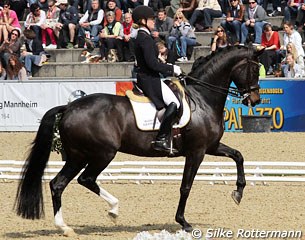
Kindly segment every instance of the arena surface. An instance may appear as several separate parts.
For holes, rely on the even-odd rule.
[[[140,231],[159,232],[164,229],[173,233],[181,228],[174,220],[179,197],[180,182],[161,182],[136,184],[132,182],[108,183],[102,186],[120,200],[120,216],[115,225],[107,216],[108,204],[75,182],[68,186],[63,196],[63,215],[67,224],[74,228],[77,236],[68,238],[63,236],[61,232],[54,227],[50,192],[47,183],[44,192],[45,211],[46,215],[44,219],[33,221],[21,219],[12,211],[16,192],[17,182],[0,182],[0,204],[1,208],[0,223],[0,239],[58,240],[63,239],[110,240],[132,239]],[[209,228],[215,230],[219,229],[230,230],[236,233],[239,229],[264,231],[271,230],[287,231],[292,230],[302,230],[305,236],[305,210],[304,206],[305,192],[304,184],[298,183],[269,183],[267,187],[260,184],[246,187],[243,200],[239,206],[234,203],[230,195],[235,188],[234,183],[228,185],[218,184],[212,186],[205,182],[195,182],[190,195],[185,214],[186,218],[192,225],[205,233]],[[224,133],[223,142],[240,150],[243,154],[246,161],[305,161],[305,133]],[[35,133],[0,133],[1,144],[0,159],[24,160],[29,145],[34,138]],[[129,155],[117,154],[115,161],[137,160],[144,159]],[[224,158],[210,157],[206,156],[205,161],[231,161]],[[52,153],[51,160],[59,159],[58,155]],[[172,161],[183,160],[175,158],[166,160]]]

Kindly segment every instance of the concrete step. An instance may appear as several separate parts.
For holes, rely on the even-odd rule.
[[[269,17],[266,21],[270,23],[271,25],[280,27],[282,24],[283,18],[285,17],[281,16],[277,16],[279,17]],[[216,29],[225,18],[215,18],[213,21],[213,29]]]
[[[50,62],[45,64],[35,73],[33,77],[49,77],[53,78],[54,77],[58,78],[63,77],[85,77],[83,78],[92,77],[122,77],[127,78],[131,77],[131,72],[133,68],[134,64],[126,62],[110,63],[87,64],[78,62],[69,62],[71,63],[63,62]],[[181,63],[177,62],[176,64],[180,66],[184,72],[190,72],[193,62],[194,61],[190,61]]]

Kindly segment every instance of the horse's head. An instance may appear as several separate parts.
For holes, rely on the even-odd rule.
[[[250,56],[244,58],[235,65],[232,70],[231,75],[232,80],[238,88],[239,92],[242,96],[242,103],[247,106],[254,106],[260,103],[259,84],[258,85],[259,77],[259,69],[260,67],[258,61],[258,56],[264,51],[262,50],[260,51],[256,51]]]

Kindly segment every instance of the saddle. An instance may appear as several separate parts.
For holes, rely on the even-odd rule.
[[[132,105],[136,120],[137,126],[140,130],[148,131],[155,130],[159,130],[160,123],[157,117],[156,117],[158,112],[155,107],[151,100],[147,97],[144,94],[138,86],[134,82],[134,89],[126,91],[126,95],[129,99]],[[189,122],[190,118],[190,108],[188,103],[185,97],[184,89],[179,80],[175,79],[176,80],[166,80],[164,81],[171,89],[177,97],[180,103],[179,114],[178,112],[178,117],[179,123],[174,125],[174,128],[181,128],[185,126]]]

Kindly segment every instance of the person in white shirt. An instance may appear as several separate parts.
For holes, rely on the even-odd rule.
[[[86,35],[85,33],[86,31],[90,32],[90,36],[86,37],[90,39],[92,38],[94,39],[99,33],[102,29],[102,22],[104,18],[104,10],[100,9],[99,2],[98,0],[92,0],[91,7],[91,9],[86,11],[84,15],[79,21],[79,27],[78,40],[79,42],[78,47],[80,48],[84,47]]]
[[[41,26],[46,20],[46,13],[42,10],[40,8],[38,4],[36,3],[34,3],[30,5],[30,12],[27,16],[24,25],[26,29],[32,29],[36,34],[36,39],[37,37],[40,41],[41,39]]]
[[[304,58],[304,50],[302,46],[302,38],[300,34],[295,30],[294,29],[293,24],[290,22],[285,22],[283,27],[285,32],[283,38],[283,45],[281,48],[281,50],[285,50],[286,47],[288,43],[293,43],[297,51],[298,55],[299,56],[303,56]]]

